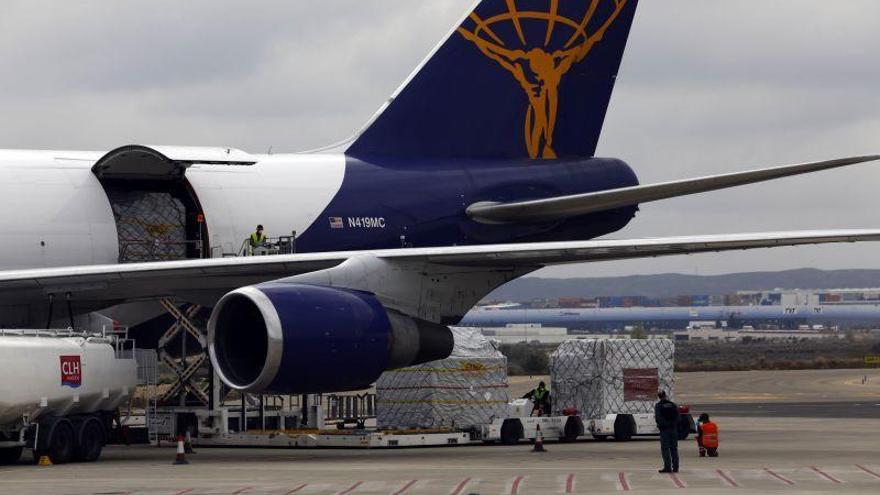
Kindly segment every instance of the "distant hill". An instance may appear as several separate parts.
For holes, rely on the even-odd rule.
[[[638,296],[657,297],[669,295],[720,295],[733,293],[739,290],[796,289],[820,289],[880,287],[880,270],[863,270],[857,269],[824,271],[816,269],[797,269],[777,272],[755,272],[705,276],[678,274],[639,275],[620,277],[556,279],[531,277],[517,279],[497,289],[488,296],[486,300],[502,300],[525,301],[538,298],[543,298],[634,295]]]

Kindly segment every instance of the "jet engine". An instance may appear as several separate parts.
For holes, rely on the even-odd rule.
[[[250,393],[270,392],[293,394],[364,389],[374,382],[383,371],[448,357],[452,350],[453,338],[449,327],[407,316],[384,307],[372,293],[310,284],[270,282],[241,288],[226,294],[214,308],[208,324],[209,354],[215,369],[222,380],[234,389]]]

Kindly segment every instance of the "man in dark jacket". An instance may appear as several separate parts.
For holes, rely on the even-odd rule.
[[[663,473],[678,472],[679,468],[679,458],[677,445],[678,439],[678,429],[679,415],[678,406],[673,402],[669,400],[665,391],[660,391],[658,394],[659,401],[655,406],[655,421],[660,432],[660,439],[661,451],[664,467],[658,472]]]

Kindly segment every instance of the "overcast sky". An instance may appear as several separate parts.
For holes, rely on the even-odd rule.
[[[473,2],[469,0],[186,1],[3,1],[0,5],[0,148],[105,149],[131,143],[235,146],[252,152],[304,150],[344,139],[364,123]],[[880,2],[869,0],[826,1],[822,0],[641,0],[597,153],[627,160],[644,183],[850,155],[880,153]],[[647,204],[631,224],[612,238],[802,229],[880,227],[880,162],[768,183]],[[880,268],[880,244],[788,248],[599,264],[543,270],[541,276],[602,275],[675,272],[703,274],[804,267],[833,268]]]

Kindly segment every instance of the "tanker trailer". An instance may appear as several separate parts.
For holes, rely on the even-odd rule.
[[[32,448],[35,460],[45,455],[54,463],[97,460],[106,442],[120,404],[129,400],[137,384],[137,366],[133,350],[133,341],[115,335],[81,334],[67,331],[31,330],[0,330],[0,419],[0,464],[17,463],[24,448]]]

